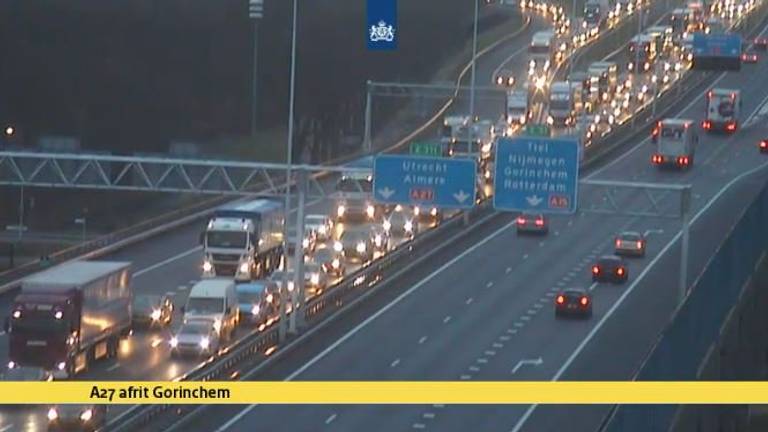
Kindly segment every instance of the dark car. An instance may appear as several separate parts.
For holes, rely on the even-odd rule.
[[[588,318],[592,316],[592,300],[591,296],[586,290],[579,288],[573,288],[560,291],[555,298],[555,317],[558,318],[564,316],[578,316]]]
[[[334,245],[334,249],[338,252],[343,252],[346,260],[357,260],[364,263],[370,261],[374,258],[374,248],[372,235],[369,227],[365,227],[361,229],[349,230],[345,230],[338,241]]]
[[[150,327],[158,325],[161,326],[166,326],[172,323],[174,306],[170,298],[164,295],[147,295],[139,294],[134,297],[132,309],[132,318],[134,325]]]
[[[338,277],[344,276],[346,268],[342,253],[336,251],[330,247],[317,248],[312,257],[312,261],[313,261],[321,265],[326,273],[333,276]]]
[[[764,50],[768,49],[768,38],[761,37],[757,37],[753,42],[753,46],[757,49]]]
[[[741,54],[741,61],[744,63],[753,64],[758,62],[758,56],[756,53],[750,52],[746,52]]]
[[[758,145],[759,151],[762,153],[768,153],[768,139],[764,139],[760,141]]]
[[[547,218],[542,214],[523,213],[517,217],[516,222],[517,234],[530,233],[544,234],[548,233],[548,226],[549,226]]]
[[[619,234],[615,240],[615,254],[623,256],[638,256],[642,257],[645,255],[646,245],[646,240],[641,233],[628,231]]]
[[[608,255],[606,256],[602,256],[592,268],[592,278],[594,282],[600,282],[623,283],[628,279],[628,271],[622,258],[616,255]]]
[[[50,408],[47,413],[49,430],[76,430],[95,431],[106,424],[106,418],[107,408],[105,405],[83,404],[68,404],[64,405],[58,405]]]

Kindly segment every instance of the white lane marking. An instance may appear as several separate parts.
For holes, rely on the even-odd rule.
[[[529,309],[528,311],[527,309],[527,314],[530,315],[534,315],[538,313],[539,312],[535,309]]]
[[[573,224],[573,220],[569,220],[567,223],[568,226],[572,226]]]
[[[487,364],[488,362],[489,361],[485,358],[479,358],[475,361],[480,364]]]
[[[400,360],[401,359],[397,358],[389,366],[393,368],[400,364]]]
[[[505,272],[508,273],[510,273],[512,269],[511,267],[507,267]]]
[[[486,285],[487,289],[488,288],[492,287],[494,283],[491,281],[489,281]]]
[[[524,315],[519,318],[523,321],[528,321],[532,318],[530,316]]]
[[[133,274],[134,277],[138,277],[156,269],[166,265],[181,258],[185,257],[194,253],[202,250],[202,246],[196,246],[196,247],[181,253],[149,266],[143,269],[135,271]]]
[[[484,354],[488,356],[494,356],[496,355],[496,351],[492,350],[488,350],[484,351]]]
[[[174,291],[168,291],[164,294],[170,296],[175,296],[177,293]]]
[[[432,406],[435,408],[443,408],[446,406],[443,404],[433,404]]]
[[[589,290],[589,291],[593,291],[598,285],[598,283],[596,282],[594,282],[590,285]]]
[[[562,287],[566,285],[566,282],[564,281],[559,281],[555,284],[559,287]]]
[[[443,323],[447,323],[451,320],[451,316],[446,316],[443,321]]]
[[[525,259],[527,259],[529,256],[529,254],[525,253],[527,254],[524,254],[522,258]]]
[[[499,335],[499,340],[506,342],[507,341],[511,340],[511,337],[507,335],[501,335],[500,337]]]
[[[643,237],[647,237],[651,234],[663,234],[665,230],[661,229],[649,229],[644,232]]]
[[[683,232],[679,231],[676,234],[654,258],[649,263],[600,320],[592,329],[572,353],[552,378],[551,381],[557,381],[566,371],[596,334],[624,301],[634,290],[646,275],[680,238]],[[713,197],[706,204],[690,221],[691,228],[700,219],[719,198],[735,184],[743,179],[756,173],[768,167],[768,161],[754,168],[741,174],[733,179],[727,184]],[[529,407],[510,432],[519,432],[538,405],[534,404]]]
[[[554,234],[555,236],[559,236],[559,231],[555,231]]]
[[[494,342],[492,345],[493,348],[502,349],[504,345],[503,344],[498,342]],[[509,339],[508,336],[507,339]]]
[[[187,289],[187,286],[183,285],[179,286],[178,286],[177,290],[179,291],[183,291]]]
[[[426,336],[424,336],[420,338],[418,342],[419,344],[423,344],[426,341],[428,337]]]
[[[544,241],[540,242],[539,243],[539,247],[543,247],[545,243]]]
[[[415,423],[411,426],[415,429],[425,429],[426,427],[427,426],[422,423]]]
[[[4,331],[0,331],[0,336],[2,336],[6,334],[6,332]]]
[[[457,256],[447,262],[386,305],[363,321],[295,371],[283,380],[286,381],[291,381],[325,357],[343,343],[348,340],[380,316],[385,313],[404,299],[433,279],[448,268],[453,266],[462,259],[482,247],[487,243],[508,230],[515,225],[514,221],[505,225],[492,233]],[[221,432],[225,431],[235,424],[254,409],[258,405],[254,404],[244,408],[227,421],[214,432]]]
[[[478,367],[473,365],[468,368],[469,371],[474,372],[479,372],[480,370],[480,368]]]
[[[107,368],[107,371],[113,371],[119,368],[120,368],[121,365],[118,363],[116,363]]]
[[[5,432],[13,428],[14,426],[14,424],[8,424],[8,425],[1,427],[0,428],[0,432]]]
[[[515,374],[522,366],[526,365],[539,366],[544,363],[543,362],[543,358],[539,357],[535,359],[523,359],[518,362],[512,370],[511,374]]]
[[[190,285],[194,285],[199,281],[197,280],[190,280],[189,283]]]
[[[543,306],[542,304],[538,303],[534,303],[533,307],[537,309],[541,309]],[[541,299],[540,298],[540,302],[542,300],[546,301],[547,300]]]
[[[471,296],[470,298],[468,298],[465,302],[466,305],[470,305],[473,301],[474,300]]]
[[[325,424],[327,425],[331,423],[337,418],[337,414],[335,413],[334,413],[325,420]]]
[[[423,413],[422,417],[428,419],[433,419],[435,418],[435,414],[430,412],[427,412]]]
[[[466,374],[462,374],[460,377],[461,380],[470,380],[472,378],[471,375]]]
[[[513,335],[518,333],[518,329],[516,328],[511,328],[513,329],[509,329],[506,331],[510,334],[514,334]]]

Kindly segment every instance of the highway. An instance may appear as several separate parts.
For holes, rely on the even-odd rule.
[[[548,238],[517,237],[510,223],[467,241],[466,248],[426,277],[400,288],[407,293],[353,328],[349,322],[332,325],[342,338],[326,336],[317,345],[300,350],[286,363],[265,374],[277,379],[326,380],[426,380],[587,379],[600,372],[617,379],[628,378],[671,312],[677,294],[675,273],[680,261],[675,247],[666,246],[676,235],[680,222],[581,213],[575,217],[554,217]],[[267,407],[218,406],[209,408],[192,430],[252,430],[254,426],[279,430],[403,430],[407,429],[464,430],[470,427],[485,430],[511,430],[523,419],[520,430],[561,430],[563,418],[569,418],[568,430],[593,430],[604,408],[547,407],[529,411],[528,407],[339,407],[335,406]],[[649,162],[652,145],[642,142],[610,164],[591,174],[589,178],[693,184],[695,223],[692,231],[691,280],[725,234],[736,209],[748,201],[758,182],[736,183],[727,193],[719,194],[730,181],[763,163],[754,146],[760,131],[746,130],[731,138],[702,136],[694,169],[685,173],[658,172]],[[177,305],[183,304],[188,289],[199,279],[202,256],[197,241],[201,226],[194,224],[129,247],[102,259],[133,261],[135,269],[133,289],[138,293],[173,293]],[[167,349],[168,329],[159,332],[137,333],[122,345],[119,362],[99,364],[78,379],[89,380],[172,380],[197,365],[199,361],[170,360]],[[611,250],[614,234],[625,229],[651,232],[647,258],[630,263],[630,283],[623,287],[591,285],[588,268],[596,257]],[[566,286],[591,287],[595,296],[595,317],[589,322],[554,321],[551,306],[555,291]],[[521,37],[505,42],[478,61],[478,80],[493,81],[493,71],[501,64],[523,56],[531,34],[546,25],[537,18]],[[758,76],[768,72],[763,61],[748,74],[727,74],[718,86],[743,88],[745,113],[749,114],[761,107],[768,90],[762,88]],[[34,430],[45,421],[40,412],[9,412],[0,414],[0,430]],[[476,110],[481,117],[497,118],[500,107],[479,105]],[[682,114],[699,120],[702,101],[684,107]],[[306,213],[329,213],[330,202],[313,202]],[[14,294],[0,295],[0,306],[8,310]],[[5,336],[0,337],[0,353],[7,357]],[[524,62],[515,63],[515,72],[524,73]],[[674,207],[673,197],[667,197],[663,205]],[[703,226],[723,226],[722,230],[705,230]],[[463,101],[452,110],[468,110]],[[593,199],[587,190],[584,200]]]
[[[193,224],[163,234],[148,241],[135,244],[99,259],[108,260],[124,260],[133,262],[134,268],[134,293],[171,294],[177,307],[184,304],[188,290],[200,279],[202,254],[198,239],[203,224]],[[170,359],[167,342],[173,329],[163,329],[156,331],[138,331],[121,345],[119,360],[115,362],[99,362],[76,379],[80,380],[173,380],[200,364],[203,360],[181,359]],[[500,62],[525,51],[532,33],[546,27],[543,19],[535,18],[534,23],[517,37],[502,43],[476,63],[478,71],[484,73],[490,83],[491,70]],[[39,430],[47,424],[43,410],[11,410],[0,412],[0,430],[4,432],[12,430]],[[332,204],[329,200],[309,202],[305,214],[319,213],[330,215]],[[0,294],[0,310],[9,310],[16,292]],[[7,359],[7,336],[0,334],[0,358]],[[124,406],[113,406],[110,411],[111,418],[124,410]],[[497,113],[500,107],[495,106],[485,111]],[[331,179],[326,185],[330,191],[334,183]],[[244,331],[240,330],[237,334],[244,335]],[[477,111],[482,115],[482,107]]]
[[[481,239],[427,277],[403,287],[404,293],[368,319],[327,340],[332,344],[298,352],[303,357],[267,372],[260,379],[325,380],[474,380],[629,379],[669,317],[678,298],[679,244],[680,221],[580,213],[574,217],[554,217],[547,238],[519,238],[510,224]],[[533,409],[523,406],[433,406],[288,406],[210,407],[197,419],[193,430],[248,431],[256,425],[267,430],[361,430],[382,431],[420,429],[444,431],[485,430],[511,431],[594,431],[608,407],[546,406]],[[757,154],[756,143],[764,134],[757,121],[732,137],[702,134],[693,169],[685,173],[659,171],[649,163],[653,148],[646,139],[587,178],[593,179],[685,184],[693,184],[691,247],[689,281],[693,281],[745,206],[768,178],[768,160]],[[612,251],[613,235],[627,229],[650,233],[647,258],[629,260],[630,281],[624,286],[592,285],[588,267],[596,257]],[[742,89],[744,117],[764,116],[768,92],[761,79],[768,71],[765,60],[755,66],[746,65],[741,73],[728,73],[719,78],[716,86]],[[554,320],[551,299],[558,289],[572,286],[590,287],[594,296],[594,317],[588,321]],[[702,96],[680,107],[678,116],[700,121],[703,110]],[[676,206],[674,196],[668,196],[661,204],[669,209]]]

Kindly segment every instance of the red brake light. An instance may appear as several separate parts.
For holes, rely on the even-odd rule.
[[[525,224],[525,219],[522,217],[518,217],[517,220],[517,224]]]
[[[623,275],[624,273],[624,269],[623,267],[619,267],[617,270],[617,274],[619,275]]]
[[[637,241],[637,248],[640,249],[642,248],[642,241]]]
[[[589,299],[585,296],[580,298],[580,303],[582,306],[586,306],[589,302]]]
[[[621,241],[620,239],[616,239],[615,241],[615,245],[616,247],[620,247],[621,245]]]
[[[596,265],[592,267],[592,270],[593,274],[597,274],[601,271],[600,270],[599,266]]]
[[[537,219],[535,222],[536,225],[539,226],[543,226],[544,224],[544,220],[542,219]]]
[[[565,299],[563,295],[558,295],[557,299],[556,297],[556,302],[559,304],[563,304],[565,301]]]
[[[713,94],[712,91],[709,91],[708,94],[708,98],[711,98]]]
[[[730,131],[734,131],[736,128],[736,124],[734,123],[728,123],[726,127],[727,130]]]
[[[760,147],[763,148],[767,148],[768,146],[768,141],[766,140],[764,140],[760,142]]]

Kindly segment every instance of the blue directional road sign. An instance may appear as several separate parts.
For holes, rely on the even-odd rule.
[[[695,33],[693,39],[693,51],[694,59],[696,56],[711,57],[739,57],[741,54],[741,47],[742,41],[740,35],[727,33],[719,34],[711,34],[707,35],[698,33]]]
[[[579,164],[579,144],[577,139],[557,139],[542,137],[516,137],[498,139],[496,151],[494,186],[494,206],[497,210],[550,213],[572,213],[576,211],[577,205],[578,172]]]
[[[474,159],[459,159],[426,157],[407,155],[378,155],[375,159],[373,184],[375,201],[386,204],[427,205],[443,208],[473,208],[475,201],[476,163]]]

